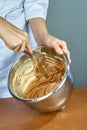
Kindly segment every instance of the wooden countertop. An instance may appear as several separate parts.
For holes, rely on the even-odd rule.
[[[75,88],[74,90],[71,98],[66,106],[66,108],[62,111],[58,111],[50,113],[41,113],[34,110],[33,110],[21,102],[16,100],[17,99],[11,98],[0,99],[0,130],[87,130],[87,87],[81,87],[79,88]]]

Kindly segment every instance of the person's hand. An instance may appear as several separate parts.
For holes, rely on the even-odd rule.
[[[4,41],[7,47],[12,50],[17,52],[21,52],[25,50],[26,47],[31,53],[32,51],[32,49],[30,44],[28,38],[27,32],[24,31],[16,27],[4,19],[0,17],[0,36]]]
[[[35,19],[30,19],[29,21],[30,27],[31,25],[32,31],[33,33],[35,38],[38,45],[44,45],[52,48],[56,50],[55,51],[59,54],[61,54],[61,55],[65,53],[68,59],[69,63],[71,63],[70,53],[67,47],[67,46],[66,42],[50,35],[48,32],[46,24],[44,19],[42,18],[33,18]]]
[[[66,55],[68,59],[69,63],[71,63],[70,53],[67,47],[67,43],[66,42],[55,37],[48,34],[46,35],[45,36],[43,41],[45,41],[39,44],[40,45],[45,45],[54,49],[58,54],[63,55],[61,54],[66,54]]]

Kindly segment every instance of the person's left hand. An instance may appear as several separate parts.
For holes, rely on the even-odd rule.
[[[55,37],[49,34],[47,34],[44,38],[44,42],[38,45],[44,45],[54,49],[57,53],[61,55],[65,53],[68,59],[69,63],[71,63],[70,53],[67,47],[67,43],[66,42]]]

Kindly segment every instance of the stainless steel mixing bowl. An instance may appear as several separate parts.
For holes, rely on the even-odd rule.
[[[71,96],[73,91],[73,80],[72,76],[70,72],[70,67],[68,63],[68,61],[65,55],[59,56],[61,55],[56,54],[54,50],[47,47],[40,47],[33,49],[40,52],[45,51],[49,51],[49,53],[53,54],[51,55],[56,55],[61,58],[63,58],[66,64],[66,70],[64,75],[61,81],[55,88],[55,89],[46,95],[43,96],[35,99],[26,99],[19,97],[16,95],[15,94],[13,90],[13,82],[14,76],[16,71],[19,67],[25,60],[29,58],[29,56],[27,55],[23,55],[20,59],[19,58],[16,62],[12,67],[9,74],[8,81],[8,88],[13,97],[23,102],[30,107],[31,107],[38,111],[43,112],[50,112],[63,109],[65,107]]]

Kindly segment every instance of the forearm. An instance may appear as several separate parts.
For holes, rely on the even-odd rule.
[[[45,21],[43,18],[32,18],[34,19],[30,19],[29,22],[30,25],[32,29],[32,31],[36,40],[38,45],[44,45],[45,43],[45,38],[47,34],[48,36],[48,32]]]
[[[0,38],[3,38],[4,30],[3,25],[4,27],[4,20],[1,16],[0,18]]]

